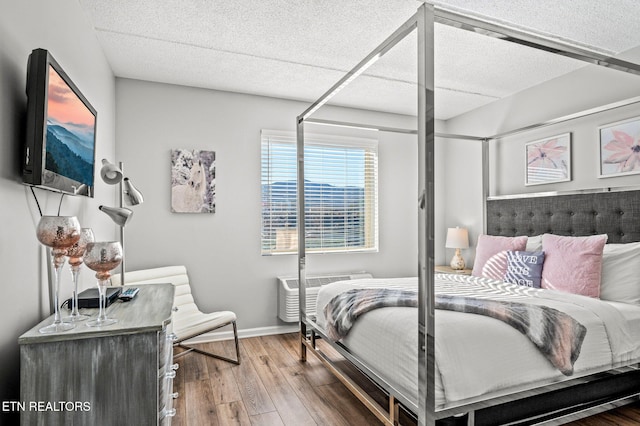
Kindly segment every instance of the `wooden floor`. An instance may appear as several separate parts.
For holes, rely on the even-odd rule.
[[[240,339],[241,365],[235,365],[195,353],[188,354],[176,360],[180,364],[174,384],[174,390],[180,394],[174,402],[177,413],[171,424],[175,426],[231,425],[293,425],[327,425],[364,426],[381,424],[311,353],[306,364],[298,361],[297,333],[279,335]],[[625,426],[640,425],[640,403],[571,423],[572,426]],[[204,349],[231,357],[235,356],[232,340],[199,345]],[[415,424],[406,417],[402,417],[402,424]],[[376,395],[376,390],[370,386],[366,390]]]

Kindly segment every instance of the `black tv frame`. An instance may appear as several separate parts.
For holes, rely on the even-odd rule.
[[[26,93],[28,97],[26,123],[26,138],[23,149],[22,176],[23,183],[40,188],[65,194],[94,197],[96,150],[97,112],[54,58],[49,51],[40,48],[33,50],[29,57],[27,68],[27,76]],[[94,115],[93,180],[93,185],[79,184],[74,186],[71,179],[55,173],[46,169],[47,123],[48,86],[49,82],[49,66],[51,66],[85,106]]]

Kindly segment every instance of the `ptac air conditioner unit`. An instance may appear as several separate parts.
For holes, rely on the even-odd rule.
[[[299,319],[298,277],[278,277],[278,315],[280,319],[286,322],[297,322]],[[315,315],[316,309],[316,297],[321,286],[338,281],[365,278],[372,278],[371,274],[364,272],[359,273],[313,276],[306,277],[307,284],[306,289],[306,311],[308,315]]]

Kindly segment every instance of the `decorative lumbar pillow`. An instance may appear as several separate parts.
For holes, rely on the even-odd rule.
[[[502,250],[487,259],[480,273],[480,276],[490,278],[502,280],[507,268],[507,250]]]
[[[602,272],[602,279],[600,293],[600,298],[605,300],[629,303],[640,304],[640,242],[623,244],[606,244],[603,251]]]
[[[598,235],[586,237],[572,237],[543,234],[543,249],[545,253],[545,261],[542,273],[542,288],[556,290],[598,298],[600,294],[601,275],[603,251],[608,235]]]
[[[540,251],[507,251],[507,269],[504,278],[505,282],[536,288],[541,288],[541,282],[544,257],[544,252]]]
[[[502,280],[507,268],[507,251],[525,251],[527,240],[527,236],[513,237],[508,237],[484,235],[479,235],[476,246],[475,261],[471,275]]]

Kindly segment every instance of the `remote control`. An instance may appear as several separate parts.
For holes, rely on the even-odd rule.
[[[139,291],[139,288],[135,288],[131,287],[126,289],[122,291],[118,297],[120,300],[125,301],[129,301],[135,297]]]

